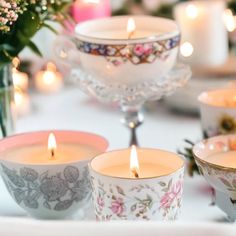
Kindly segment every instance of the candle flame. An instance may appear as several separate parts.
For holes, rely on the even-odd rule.
[[[128,22],[127,23],[127,28],[128,38],[130,39],[134,33],[136,28],[135,20],[133,18],[129,18]]]
[[[20,64],[20,59],[18,57],[14,57],[12,61],[13,68],[18,68],[18,67]]]
[[[189,57],[193,54],[194,50],[193,46],[192,44],[188,42],[184,42],[181,46],[180,48],[180,52],[183,57]]]
[[[198,8],[193,4],[189,4],[186,8],[186,14],[190,19],[194,19],[197,18],[199,11],[198,13]]]
[[[135,178],[138,178],[139,177],[138,173],[139,169],[139,163],[138,159],[137,152],[135,145],[132,145],[131,149],[130,160],[130,169],[133,174],[134,174]]]
[[[42,78],[44,82],[44,84],[50,85],[53,84],[56,79],[56,68],[55,64],[54,64],[50,62],[49,62],[46,67],[46,69],[43,74]]]
[[[224,23],[226,27],[229,32],[233,32],[236,28],[236,20],[234,16],[233,17],[233,13],[230,9],[226,9],[223,14],[223,17]]]
[[[14,96],[14,102],[16,106],[20,106],[22,103],[24,98],[22,97],[24,97],[24,93],[22,91],[19,87],[15,87]]]
[[[51,158],[54,158],[55,154],[55,151],[57,147],[56,139],[54,134],[52,133],[50,133],[48,139],[48,149],[51,153]]]

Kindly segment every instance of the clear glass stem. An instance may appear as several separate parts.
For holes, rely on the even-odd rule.
[[[130,146],[133,145],[139,146],[139,144],[137,136],[137,129],[143,122],[143,116],[141,112],[140,113],[141,107],[142,106],[122,106],[121,108],[124,114],[124,116],[121,121],[124,124],[130,129],[131,133]]]

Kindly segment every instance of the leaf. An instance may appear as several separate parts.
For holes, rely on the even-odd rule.
[[[39,181],[42,182],[46,179],[48,178],[48,171],[47,171],[43,173],[42,173],[39,178]]]
[[[137,204],[133,204],[135,205],[132,205],[130,209],[132,213],[133,212],[137,209]]]
[[[25,197],[25,192],[23,190],[19,189],[15,189],[13,193],[14,195],[14,197],[17,203],[20,204],[23,200]]]
[[[51,208],[50,204],[49,204],[46,200],[43,204],[44,207],[50,210]]]
[[[27,46],[37,55],[41,57],[43,57],[42,53],[40,51],[36,45],[31,41],[30,40]]]
[[[230,188],[232,188],[231,184],[228,180],[221,177],[219,177],[219,180],[225,185]]]
[[[164,182],[159,182],[159,184],[161,187],[165,187],[166,185],[166,183]]]
[[[57,30],[56,30],[50,25],[44,22],[42,25],[42,27],[44,27],[48,29],[53,32],[53,33],[58,34]]]
[[[117,190],[118,193],[124,196],[125,196],[124,192],[122,188],[118,186],[116,186]]]
[[[16,186],[21,188],[25,186],[25,184],[22,178],[18,175],[17,174],[15,170],[12,170],[6,167],[5,165],[1,164],[1,165],[3,169],[3,171],[12,183]]]
[[[37,209],[39,205],[38,206],[38,202],[34,199],[33,200],[30,196],[26,198],[25,197],[24,202],[25,206],[32,209]]]
[[[58,211],[62,211],[67,209],[72,205],[73,201],[74,200],[64,200],[66,201],[61,201],[56,204],[54,208],[54,210]]]
[[[172,184],[172,180],[171,178],[168,184],[168,188],[169,190]]]

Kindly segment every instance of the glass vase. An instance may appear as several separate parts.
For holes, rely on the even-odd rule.
[[[8,64],[1,67],[0,68],[0,138],[3,138],[7,136],[12,134],[14,130],[14,127],[13,110],[12,110],[14,102],[14,89],[13,84],[12,73],[11,64]]]

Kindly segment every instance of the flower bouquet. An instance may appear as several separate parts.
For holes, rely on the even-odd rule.
[[[11,102],[13,98],[11,65],[12,59],[18,55],[25,47],[29,47],[34,52],[39,55],[41,54],[36,45],[31,40],[35,33],[43,27],[46,27],[54,31],[48,23],[50,21],[64,22],[66,16],[65,11],[71,0],[0,0],[0,129],[1,131],[0,136],[5,137],[13,130],[11,115]]]

